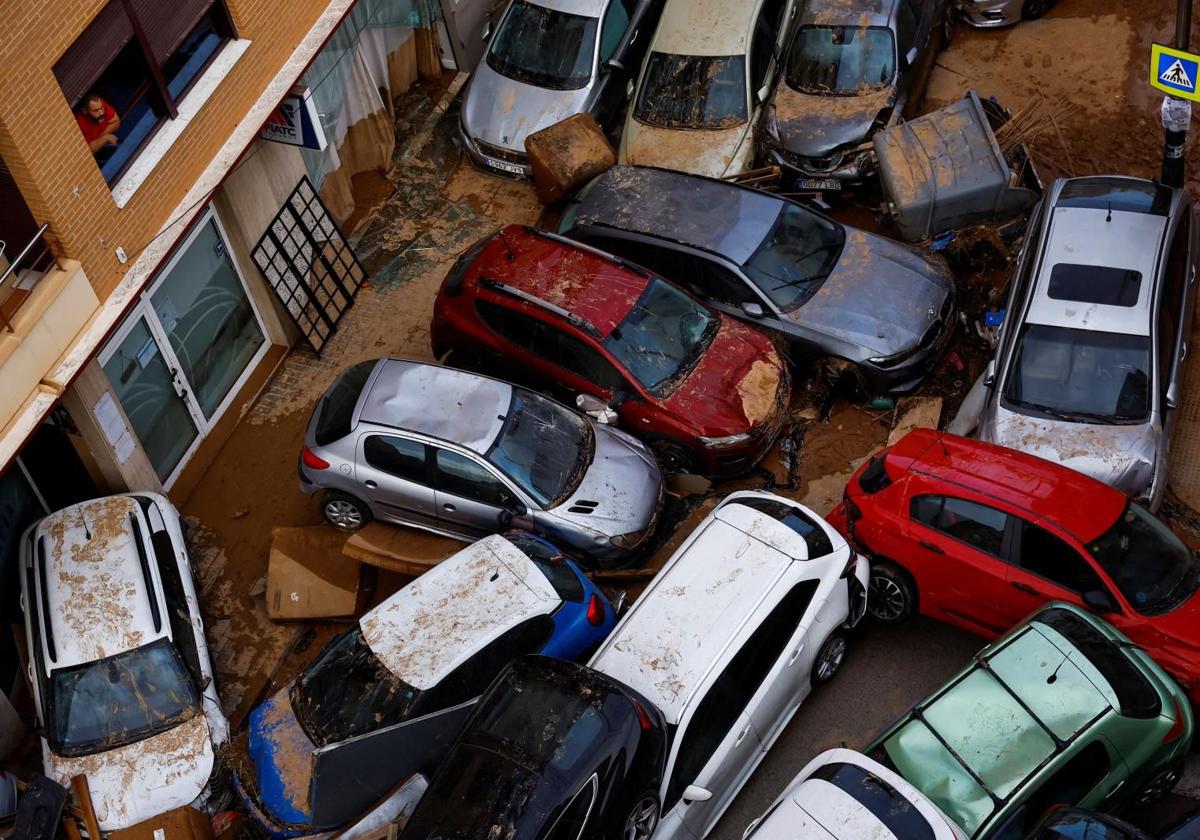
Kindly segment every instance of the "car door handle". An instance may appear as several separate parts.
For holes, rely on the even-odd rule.
[[[788,665],[790,666],[795,662],[802,651],[804,646],[802,644],[792,652],[788,660]]]
[[[456,510],[455,505],[448,503],[443,504],[443,508],[446,510],[452,511]]]
[[[735,741],[734,746],[739,746],[745,738],[750,730],[750,725],[748,725],[740,732]]]
[[[1179,359],[1181,362],[1185,360],[1187,356],[1188,350],[1188,346],[1186,342],[1184,342],[1181,347]]]
[[[371,480],[364,481],[364,485],[368,488],[374,489],[378,486],[376,481]]]
[[[927,541],[920,540],[918,545],[934,553],[941,554],[945,554],[945,551],[938,546]]]
[[[1037,597],[1046,597],[1033,587],[1023,583],[1015,581],[1011,581],[1011,586],[1018,590]]]

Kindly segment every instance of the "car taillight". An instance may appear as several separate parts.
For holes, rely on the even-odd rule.
[[[305,445],[302,450],[302,460],[306,467],[320,470],[328,468],[330,464],[316,455]]]
[[[587,609],[587,619],[590,624],[594,626],[599,626],[605,621],[605,608],[598,594],[593,594],[589,601]]]
[[[1162,742],[1164,745],[1171,743],[1176,740],[1183,734],[1185,714],[1179,705],[1178,701],[1173,699],[1175,711],[1175,720],[1172,726],[1165,735]]]
[[[863,518],[863,510],[851,499],[848,489],[844,492],[843,501],[845,505],[847,524],[852,525]]]
[[[652,728],[652,722],[648,714],[642,704],[636,701],[631,701],[634,708],[639,719],[642,730],[647,731]]]

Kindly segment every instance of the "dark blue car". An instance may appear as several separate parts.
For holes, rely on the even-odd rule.
[[[585,660],[615,626],[615,609],[580,569],[549,542],[527,532],[486,537],[458,552],[364,615],[351,629],[332,640],[297,679],[250,714],[247,750],[249,761],[234,777],[247,808],[273,836],[284,837],[334,829],[350,822],[414,772],[431,773],[445,753],[475,700],[512,659],[534,653],[570,660]]]

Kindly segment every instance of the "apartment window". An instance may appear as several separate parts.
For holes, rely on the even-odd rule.
[[[91,140],[96,161],[109,185],[117,180],[164,121],[175,117],[181,100],[224,42],[237,36],[224,0],[111,0],[54,66],[54,73],[72,110],[76,113],[85,141]],[[98,95],[105,107],[92,106],[98,118],[93,125],[86,114],[89,100]],[[112,131],[101,130],[111,125]]]

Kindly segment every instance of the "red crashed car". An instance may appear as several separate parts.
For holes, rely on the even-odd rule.
[[[868,460],[849,481],[842,503],[828,519],[872,564],[868,600],[870,613],[881,622],[897,623],[917,611],[986,636],[997,637],[1047,601],[1068,601],[1103,615],[1181,682],[1200,706],[1200,569],[1193,552],[1149,512],[1107,485],[1061,465],[1003,447],[924,429],[912,432]]]
[[[647,441],[666,469],[697,469],[714,474],[733,474],[749,468],[767,451],[783,425],[790,397],[790,377],[772,340],[756,330],[710,310],[668,282],[631,263],[549,233],[514,224],[468,248],[448,274],[437,296],[431,328],[432,350],[439,359],[453,349],[455,361],[567,396],[590,395],[616,410],[622,427]]]

